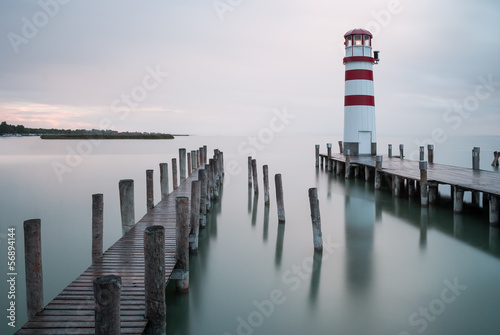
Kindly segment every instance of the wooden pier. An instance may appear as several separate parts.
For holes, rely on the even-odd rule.
[[[321,166],[325,166],[326,170],[350,178],[354,177],[364,178],[367,182],[374,180],[376,189],[380,189],[384,181],[387,188],[391,189],[395,197],[407,197],[421,196],[423,206],[432,205],[438,201],[438,185],[451,185],[454,213],[461,213],[463,209],[463,196],[466,191],[472,192],[472,204],[480,208],[480,197],[482,193],[482,208],[489,211],[489,224],[498,226],[499,222],[500,173],[476,169],[458,167],[440,164],[408,160],[400,157],[404,155],[396,156],[353,156],[336,153],[319,154],[318,146],[316,146],[316,165],[321,160]],[[380,167],[377,166],[377,158],[379,161]]]

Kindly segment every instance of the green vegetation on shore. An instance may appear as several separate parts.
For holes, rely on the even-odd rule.
[[[112,130],[107,130],[91,129],[93,130],[79,129],[74,130],[66,129],[61,129],[27,128],[22,125],[10,125],[3,121],[0,125],[0,136],[39,136],[43,139],[172,139],[175,137],[170,134],[139,132],[120,132]]]

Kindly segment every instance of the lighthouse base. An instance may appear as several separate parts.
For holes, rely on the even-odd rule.
[[[350,155],[358,156],[359,155],[376,155],[377,153],[377,143],[371,143],[370,149],[366,150],[367,149],[360,151],[360,146],[359,142],[344,142],[344,153],[347,153],[348,148],[350,151]]]

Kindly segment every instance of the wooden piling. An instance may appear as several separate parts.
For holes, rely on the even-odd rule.
[[[475,170],[479,170],[480,168],[480,148],[478,147],[474,147],[472,151],[472,169]]]
[[[456,186],[454,188],[454,200],[453,205],[454,209],[454,213],[461,213],[463,210],[464,193],[464,189]]]
[[[200,181],[192,181],[191,186],[191,203],[190,226],[191,236],[190,241],[190,245],[189,243],[191,253],[198,253],[198,244],[200,224],[200,204],[201,194]]]
[[[206,224],[206,212],[207,208],[206,204],[207,198],[207,171],[204,169],[199,169],[198,172],[198,179],[200,183],[200,203],[199,220],[199,224],[201,229],[205,228]]]
[[[169,192],[169,188],[168,167],[168,163],[161,163],[159,164],[160,172],[160,178],[161,196],[161,200],[163,200],[168,196]]]
[[[345,158],[345,179],[350,179],[351,177],[351,172],[350,155],[350,149],[346,149]]]
[[[375,175],[374,180],[374,186],[376,190],[380,190],[382,186],[382,176],[380,170],[382,169],[383,157],[384,156],[378,155],[377,154],[376,159]]]
[[[416,180],[411,179],[407,179],[408,197],[411,198],[415,197],[416,196],[415,181]]]
[[[220,153],[220,158],[219,156],[220,162],[221,179],[221,183],[223,180],[225,175],[224,162],[224,154],[222,150]]]
[[[343,154],[343,143],[342,141],[338,141],[339,149],[340,154]]]
[[[404,159],[404,144],[400,144],[399,147],[400,155],[400,159]]]
[[[28,320],[33,318],[38,313],[43,310],[43,273],[42,266],[41,243],[41,219],[32,219],[30,220],[26,220],[23,225],[24,231],[25,268],[26,286],[26,294],[27,304]]]
[[[371,177],[370,174],[370,168],[367,164],[366,166],[365,164],[364,171],[365,182],[369,182]]]
[[[327,143],[327,171],[330,172],[332,171],[332,163],[331,165],[332,157],[332,143]]]
[[[268,169],[268,165],[264,165],[263,168],[264,187],[264,201],[266,206],[269,206],[270,202],[269,191],[269,182]]]
[[[172,158],[172,169],[173,189],[175,190],[178,186],[177,166],[176,158]]]
[[[103,252],[103,194],[93,194],[92,197],[92,264],[102,258]]]
[[[432,144],[428,144],[427,149],[428,147],[428,162],[429,164],[433,164],[435,162],[433,161],[434,155],[434,145]]]
[[[402,195],[402,188],[401,190],[402,179],[403,181],[405,180],[401,177],[396,175],[394,175],[392,179],[393,185],[393,196],[396,197],[401,197]]]
[[[424,146],[420,146],[419,149],[419,161],[424,161]]]
[[[165,289],[166,284],[165,279],[165,228],[159,224],[147,227],[144,231],[144,266],[145,272],[144,276],[145,294],[145,318],[148,319],[148,324],[146,334],[166,334],[166,312]]]
[[[251,186],[252,186],[252,157],[250,156],[248,156],[248,185]]]
[[[187,152],[187,169],[188,177],[191,176],[192,172],[191,162],[192,163],[191,157],[191,153],[189,152]]]
[[[499,225],[499,201],[498,197],[494,195],[490,195],[489,204],[489,221],[490,225],[495,226]]]
[[[183,182],[186,178],[186,149],[184,148],[180,148],[179,151],[179,162],[180,178],[180,182]]]
[[[153,174],[153,170],[148,169],[147,171],[146,169],[146,184],[147,192],[146,190],[147,198],[147,212],[154,208],[154,193]]]
[[[191,153],[191,174],[196,171],[197,167],[197,155],[196,150],[192,150]]]
[[[319,162],[320,156],[320,145],[315,145],[315,166],[318,167],[319,167],[320,161]]]
[[[120,205],[122,228],[124,234],[131,229],[135,224],[135,216],[134,193],[134,180],[131,179],[119,180]]]
[[[177,262],[176,267],[182,274],[182,278],[177,281],[177,287],[178,291],[185,292],[189,290],[189,206],[189,197],[176,197],[176,254]]]
[[[216,160],[217,159],[211,159],[209,160],[210,164],[211,176],[212,195],[214,200],[218,200],[219,198],[219,190],[217,178],[217,170],[216,165],[217,167]]]
[[[258,194],[259,192],[257,176],[257,168],[256,159],[252,159],[251,164],[252,168],[253,180],[254,190],[254,194]]]
[[[388,157],[391,158],[392,158],[392,144],[388,144]]]
[[[199,168],[201,164],[200,149],[199,149],[197,150],[196,151],[196,165],[197,169]]]
[[[427,171],[427,162],[425,161],[420,161],[419,163],[420,175],[420,188],[421,206],[425,207],[428,206],[428,192]]]
[[[500,152],[495,151],[493,154],[494,154],[494,158],[492,163],[491,166],[499,166],[499,164]]]
[[[439,196],[438,189],[438,183],[434,181],[429,181],[428,184],[428,201],[429,205],[433,205],[437,203],[438,197]]]
[[[214,200],[214,188],[215,190],[214,183],[214,166],[213,159],[209,159],[208,170],[208,196],[210,200]],[[210,209],[210,204],[209,207]]]
[[[121,276],[111,275],[108,275],[94,279],[93,283],[95,314],[95,335],[117,335],[121,334],[120,312],[121,280]]]
[[[319,203],[317,191],[317,188],[309,188],[309,198],[311,214],[312,225],[313,231],[313,238],[314,250],[317,252],[322,252],[323,248],[320,212],[319,207]]]
[[[284,201],[283,192],[282,175],[280,174],[276,174],[275,177],[276,198],[277,202],[278,219],[279,223],[285,223],[285,216]]]

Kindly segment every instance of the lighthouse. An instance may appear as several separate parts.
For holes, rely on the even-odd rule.
[[[374,90],[373,77],[373,64],[378,64],[378,50],[372,56],[372,34],[368,31],[364,29],[354,29],[349,31],[344,35],[345,41],[345,56],[343,60],[345,67],[345,88],[344,111],[344,149],[346,153],[349,148],[351,155],[376,155],[376,135]]]

